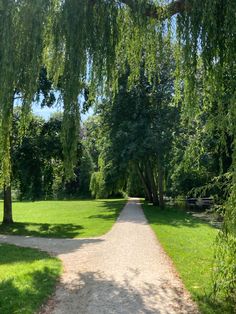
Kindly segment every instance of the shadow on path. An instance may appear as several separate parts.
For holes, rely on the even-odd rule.
[[[79,275],[80,280],[68,285],[67,284],[61,285],[61,289],[66,292],[60,301],[60,313],[66,313],[70,308],[70,313],[81,313],[98,314],[102,313],[117,314],[126,314],[141,313],[145,314],[174,313],[179,313],[180,308],[184,308],[183,314],[184,313],[197,313],[192,311],[192,307],[187,308],[183,298],[182,290],[169,285],[167,281],[160,282],[159,286],[147,283],[145,283],[140,290],[132,285],[130,283],[130,279],[128,278],[121,283],[116,281],[112,278],[109,279],[102,274],[97,272],[86,272]],[[51,310],[48,309],[41,313],[55,313],[52,306]],[[160,305],[160,311],[156,307],[157,301]],[[178,305],[178,309],[175,309],[176,302]],[[170,294],[171,296],[171,303],[170,300]]]
[[[44,238],[40,238],[25,236],[0,235],[0,243],[9,243],[18,246],[35,248],[37,249],[48,252],[55,255],[72,253],[78,250],[84,246],[84,245],[88,246],[90,244],[98,243],[104,241],[100,238],[82,239],[64,239]]]

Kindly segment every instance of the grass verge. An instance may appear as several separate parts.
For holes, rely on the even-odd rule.
[[[118,216],[126,201],[123,199],[111,199],[107,200],[90,200],[68,201],[50,201],[28,202],[13,202],[13,212],[14,224],[8,226],[4,225],[0,225],[0,233],[5,234],[24,235],[46,237],[68,238],[91,237],[99,236],[106,233],[111,228]],[[2,221],[2,212],[1,210],[0,218]]]
[[[0,313],[3,314],[31,314],[36,312],[47,299],[53,291],[57,280],[61,272],[61,263],[58,259],[51,257],[46,253],[34,249],[17,247],[13,245],[1,244],[0,247]]]
[[[193,299],[197,302],[202,313],[212,314],[221,313],[232,313],[232,309],[229,308],[227,304],[219,301],[212,301],[211,295],[212,287],[212,272],[214,249],[214,242],[218,231],[207,223],[195,218],[183,211],[169,208],[162,210],[154,206],[144,203],[142,204],[145,215],[163,247],[172,260],[184,284],[191,294]]]

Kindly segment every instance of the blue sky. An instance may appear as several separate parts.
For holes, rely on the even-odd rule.
[[[53,113],[58,112],[63,112],[63,110],[62,105],[56,104],[58,105],[55,105],[51,108],[46,107],[42,108],[41,108],[40,104],[34,103],[32,107],[32,110],[34,114],[43,118],[46,120],[48,120]],[[86,114],[81,114],[81,120],[83,121],[87,119],[87,118],[93,114],[93,110],[91,107]]]
[[[46,106],[42,108],[40,104],[41,102],[40,100],[37,104],[37,102],[33,102],[32,107],[32,112],[36,115],[41,117],[46,120],[48,120],[53,113],[59,112],[63,112],[63,105],[61,101],[59,99],[58,93],[55,93],[55,95],[57,99],[56,104],[50,108]],[[86,114],[81,114],[81,120],[84,121],[90,116],[93,115],[94,111],[91,107]],[[17,98],[14,103],[15,106],[21,106],[22,102],[22,100],[21,98]]]
[[[40,104],[33,104],[32,109],[33,113],[38,116],[42,117],[46,120],[48,120],[50,117],[52,113],[58,112],[62,112],[62,110],[61,106],[54,106],[51,108],[46,107],[42,108],[41,108]]]

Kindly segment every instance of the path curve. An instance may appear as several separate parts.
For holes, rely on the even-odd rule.
[[[57,288],[55,294],[39,314],[139,314],[143,313],[147,314],[198,313],[197,306],[192,302],[190,297],[176,273],[171,262],[160,245],[145,218],[140,204],[137,199],[130,199],[122,211],[117,221],[109,232],[101,237],[86,239],[51,239],[17,236],[0,235],[0,242],[11,243],[20,246],[38,248],[58,257],[62,260],[64,268],[60,283]]]

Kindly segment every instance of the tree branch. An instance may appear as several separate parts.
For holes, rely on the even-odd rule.
[[[144,14],[145,16],[161,20],[165,20],[165,19],[174,15],[178,13],[182,13],[188,9],[186,6],[186,1],[184,0],[176,0],[171,3],[163,7],[158,7],[152,4],[147,4],[144,10]],[[136,6],[135,4],[135,0],[121,0],[121,2],[125,4],[131,8],[131,10],[135,10]]]

